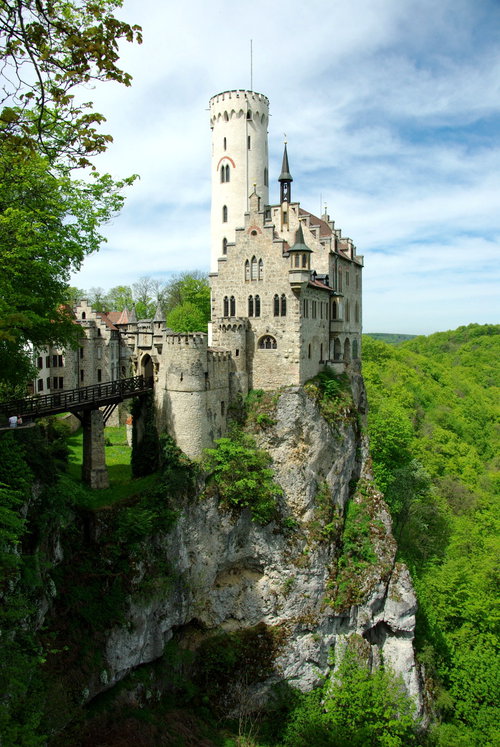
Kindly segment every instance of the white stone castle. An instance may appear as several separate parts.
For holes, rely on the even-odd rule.
[[[302,384],[327,366],[338,372],[359,368],[361,336],[361,298],[363,257],[357,255],[352,240],[343,237],[326,214],[318,218],[301,208],[299,203],[292,201],[292,180],[285,143],[282,168],[279,178],[280,196],[278,204],[269,204],[268,138],[269,104],[267,97],[253,91],[233,90],[216,95],[210,99],[210,124],[212,132],[212,164],[211,261],[212,319],[208,333],[178,334],[168,330],[160,312],[151,320],[136,320],[134,316],[96,314],[84,301],[76,309],[77,321],[81,324],[86,336],[71,370],[75,369],[76,386],[133,374],[153,375],[158,429],[168,431],[187,455],[194,458],[226,432],[228,406],[251,389],[271,390]],[[114,353],[98,355],[97,346],[105,347],[108,336]],[[113,360],[113,370],[100,368],[96,368],[95,361]],[[114,349],[119,338],[121,352]],[[72,388],[69,379],[62,388]]]

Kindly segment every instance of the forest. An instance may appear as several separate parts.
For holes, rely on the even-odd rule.
[[[185,662],[180,668],[193,674],[176,680],[174,692],[147,707],[141,706],[126,723],[131,744],[196,744],[257,747],[276,745],[436,745],[440,747],[498,745],[498,429],[498,385],[496,373],[500,341],[498,326],[468,325],[457,330],[413,339],[394,346],[365,336],[363,368],[369,403],[367,423],[375,478],[390,507],[400,560],[409,565],[419,601],[416,640],[418,659],[423,669],[428,723],[423,730],[414,723],[411,705],[388,670],[371,673],[351,654],[341,663],[340,678],[304,695],[289,688],[281,693],[274,711],[242,722],[223,718],[217,703],[244,661],[252,661],[253,632],[210,638],[201,648],[194,671]],[[99,744],[95,723],[124,737],[118,726],[126,716],[112,709],[113,728],[103,717],[108,706],[98,700],[82,711],[58,685],[66,667],[78,667],[72,676],[83,682],[94,665],[105,629],[122,621],[129,591],[126,568],[144,549],[143,539],[154,529],[167,532],[177,518],[161,495],[193,490],[193,470],[170,441],[161,441],[162,457],[154,475],[137,478],[135,491],[144,496],[131,502],[126,483],[119,488],[101,548],[78,550],[79,523],[99,508],[68,465],[68,438],[56,421],[16,435],[4,433],[0,439],[1,524],[0,535],[1,592],[4,603],[0,617],[0,685],[9,698],[0,701],[0,728],[5,744],[34,745],[52,745],[81,744],[77,735],[90,717],[86,744]],[[54,588],[66,589],[41,629],[37,629],[40,599]],[[170,678],[173,651],[167,651],[147,678]],[[227,452],[216,453],[220,464],[236,459],[231,474],[242,472],[236,456],[243,450],[224,439]],[[66,536],[67,569],[53,563],[54,543],[62,531]],[[245,443],[245,457],[269,480],[269,464]],[[152,588],[168,582],[168,570],[151,557]],[[76,730],[55,737],[70,709]],[[100,497],[102,506],[111,500],[109,495]],[[137,687],[145,673],[135,675]],[[237,503],[231,493],[225,500]],[[341,396],[336,384],[333,397]]]

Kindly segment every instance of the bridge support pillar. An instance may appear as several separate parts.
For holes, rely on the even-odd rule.
[[[109,478],[105,460],[104,427],[103,416],[101,410],[88,410],[83,413],[83,453],[82,476],[83,481],[93,489],[103,489],[109,487]]]

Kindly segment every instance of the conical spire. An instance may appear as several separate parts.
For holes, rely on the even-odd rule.
[[[285,141],[281,173],[279,177],[278,181],[282,182],[286,181],[288,182],[292,182],[293,178],[290,173],[287,150],[287,144]]]
[[[305,243],[302,225],[300,222],[297,232],[296,231],[295,243],[289,251],[292,252],[313,252]]]
[[[155,313],[153,321],[156,322],[161,322],[165,321],[165,315],[162,308],[161,304],[158,304]]]

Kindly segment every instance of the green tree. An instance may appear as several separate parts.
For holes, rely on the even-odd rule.
[[[116,286],[110,289],[106,296],[109,310],[116,311],[123,311],[126,307],[130,312],[134,305],[132,290],[129,286]]]
[[[206,331],[210,316],[210,289],[206,275],[197,271],[186,273],[174,278],[167,284],[166,295],[167,325],[176,332]]]

